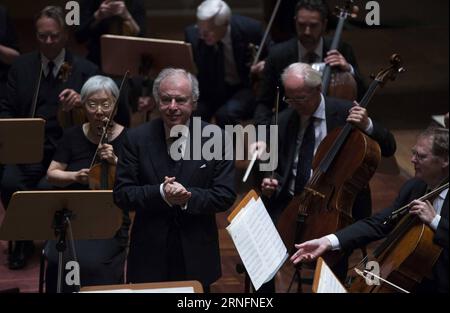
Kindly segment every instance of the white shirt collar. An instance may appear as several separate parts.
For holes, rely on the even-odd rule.
[[[314,52],[317,56],[319,60],[323,60],[323,39],[321,36],[319,43],[314,50]],[[297,40],[298,46],[299,56],[299,61],[301,61],[303,56],[305,56],[308,51],[306,49],[301,43],[300,40]]]
[[[224,45],[230,46],[232,45],[231,34],[231,27],[232,26],[228,25],[226,34],[225,35],[221,40]]]
[[[65,56],[66,52],[64,47],[60,53],[56,56],[54,60],[49,60],[47,57],[42,54],[41,55],[43,70],[46,77],[48,74],[48,62],[53,61],[54,65],[53,71],[53,75],[56,77],[61,67],[65,60]]]

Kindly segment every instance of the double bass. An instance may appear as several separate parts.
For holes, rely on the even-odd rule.
[[[372,139],[348,123],[342,128],[338,128],[328,134],[320,144],[314,157],[312,167],[313,173],[301,194],[294,197],[281,214],[277,223],[277,227],[286,246],[290,249],[294,249],[294,242],[301,242],[327,235],[352,223],[352,210],[355,197],[362,188],[367,185],[377,167],[381,157],[379,145]],[[397,74],[404,71],[399,54],[393,54],[390,59],[391,65],[388,69],[380,71],[372,83],[360,103],[361,107],[366,107],[377,89],[383,86],[389,80],[394,80]]]
[[[416,216],[408,214],[410,206],[410,203],[394,211],[385,219],[384,224],[398,222],[395,227],[381,244],[370,254],[361,260],[354,270],[359,274],[354,279],[349,287],[349,292],[355,293],[410,292],[426,277],[430,277],[432,268],[440,255],[442,248],[433,242],[434,232]],[[424,201],[431,200],[449,187],[448,178],[441,185],[417,200]],[[374,283],[377,279],[379,283]],[[374,274],[375,270],[378,274]]]
[[[332,70],[330,64],[325,64],[322,75],[322,94],[325,96],[329,96],[341,99],[345,99],[351,101],[355,100],[357,97],[357,85],[354,78],[350,72],[344,72],[337,70]],[[338,18],[338,22],[334,36],[329,50],[337,50],[338,48],[345,22],[348,17],[355,18],[359,10],[357,6],[354,6],[352,0],[348,0],[343,8],[337,7],[335,9],[335,14]],[[321,65],[317,64],[312,64],[313,68],[319,69]]]

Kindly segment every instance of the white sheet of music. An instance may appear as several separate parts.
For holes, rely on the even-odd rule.
[[[227,228],[227,230],[232,238],[238,252],[255,289],[258,290],[262,284],[270,280],[277,272],[288,256],[287,250],[270,217],[261,199],[256,200],[252,199],[236,216]]]
[[[340,282],[329,267],[325,262],[322,262],[319,279],[317,290],[316,292],[319,293],[347,293],[347,291]]]

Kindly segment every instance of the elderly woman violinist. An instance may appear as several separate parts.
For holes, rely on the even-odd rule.
[[[88,189],[89,182],[92,178],[91,168],[96,158],[100,161],[107,162],[111,167],[116,165],[118,158],[117,154],[125,134],[125,128],[121,125],[112,121],[108,123],[109,119],[113,119],[115,114],[115,105],[119,96],[119,89],[112,79],[102,76],[93,76],[85,83],[81,91],[81,101],[86,113],[88,122],[81,126],[77,126],[66,130],[48,169],[48,181],[56,186],[68,189]],[[105,240],[81,240],[74,242],[80,268],[80,286],[118,284],[123,282],[123,269],[126,256],[126,247],[128,240],[128,234],[129,222],[128,213],[124,212],[123,225],[114,238]],[[54,241],[49,241],[46,246],[45,252],[48,259],[46,274],[46,292],[52,292],[56,291],[57,263],[57,253]],[[72,259],[68,252],[72,249],[67,249],[64,258],[64,264]],[[72,291],[74,286],[67,286],[63,280],[63,291]],[[100,141],[106,137],[108,141]]]

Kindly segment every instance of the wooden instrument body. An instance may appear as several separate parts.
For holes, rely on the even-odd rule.
[[[285,245],[290,248],[294,248],[294,242],[298,243],[317,238],[333,233],[353,222],[352,213],[353,204],[356,196],[361,189],[366,186],[376,169],[381,158],[380,146],[372,139],[358,130],[353,129],[327,173],[318,175],[318,179],[306,186],[302,194],[293,198],[283,212],[278,221],[277,226]],[[312,167],[315,173],[320,170],[319,165],[342,130],[339,128],[334,130],[322,141],[317,150]]]
[[[430,277],[432,268],[440,255],[442,248],[437,245],[433,242],[434,232],[417,218],[408,214],[400,222],[398,226],[394,229],[392,233],[401,232],[401,234],[386,247],[379,255],[368,258],[378,262],[380,271],[380,277],[408,291],[413,291],[416,286],[422,281],[424,277]],[[377,285],[368,285],[362,276],[356,276],[349,289],[350,292],[357,293],[384,293],[399,292],[399,290],[382,281]],[[405,228],[407,230],[400,231]]]

